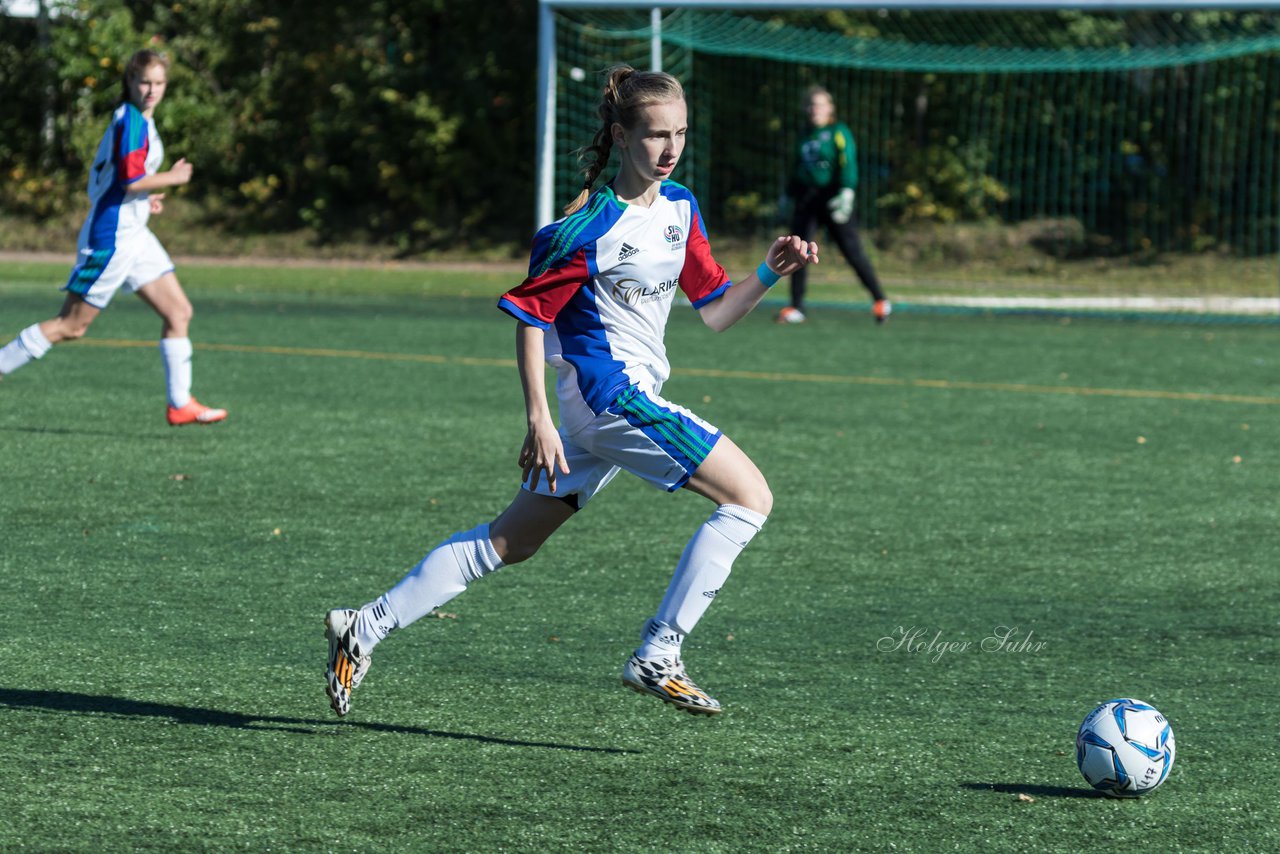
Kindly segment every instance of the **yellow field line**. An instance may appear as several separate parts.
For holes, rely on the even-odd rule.
[[[429,354],[411,354],[339,349],[196,343],[193,349],[210,351],[331,358],[343,358],[439,364],[460,364],[478,366],[515,367],[514,359],[492,359],[468,357],[454,357]],[[72,343],[76,345],[121,348],[155,348],[158,342],[120,339],[81,339]]]
[[[673,370],[674,375],[735,379],[769,382],[840,384],[923,388],[945,390],[967,390],[1031,394],[1045,394],[1265,405],[1280,405],[1280,397],[1152,390],[1054,386],[1011,383],[987,383],[956,380],[913,379],[783,372],[763,372],[715,369],[684,368]],[[194,346],[199,350],[259,354],[372,360],[514,368],[514,359],[503,359],[379,352],[357,350],[201,343]],[[81,345],[124,348],[157,347],[156,342],[118,339],[82,339],[74,343]]]
[[[1035,385],[1011,383],[989,383],[955,380],[911,379],[836,375],[735,371],[712,369],[682,369],[673,372],[682,375],[789,382],[828,383],[926,388],[948,390],[956,389],[1038,394],[1052,394],[1147,399],[1161,399],[1210,402],[1280,405],[1280,398],[1273,397],[1172,391]]]

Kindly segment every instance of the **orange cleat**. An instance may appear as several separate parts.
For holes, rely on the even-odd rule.
[[[886,323],[892,311],[892,306],[889,300],[883,299],[874,302],[872,309],[873,315],[877,324],[882,324]]]
[[[180,408],[168,407],[167,412],[168,423],[172,426],[181,426],[189,424],[210,424],[226,419],[228,412],[224,409],[211,408],[200,403],[193,397],[187,404]]]
[[[780,310],[775,319],[776,322],[782,324],[797,324],[804,323],[806,318],[803,312],[799,309],[791,306],[787,306]]]

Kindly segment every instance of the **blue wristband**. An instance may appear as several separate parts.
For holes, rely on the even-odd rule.
[[[768,267],[767,262],[762,262],[757,269],[756,274],[757,278],[766,289],[771,288],[780,280],[781,276]]]

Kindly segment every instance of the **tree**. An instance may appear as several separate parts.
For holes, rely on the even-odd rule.
[[[35,174],[64,201],[80,183],[107,114],[117,102],[123,63],[133,51],[147,45],[171,56],[170,91],[158,117],[169,150],[189,158],[200,171],[189,192],[233,223],[287,230],[309,225],[323,240],[356,233],[397,243],[407,251],[463,240],[524,240],[529,230],[533,112],[534,6],[517,0],[470,6],[442,0],[376,0],[358,7],[329,0],[306,4],[241,0],[194,4],[85,0],[62,5],[53,30],[52,53],[58,76],[58,138],[63,142],[52,167],[41,170],[30,143],[31,105],[22,101],[21,117],[5,119],[23,145],[0,148],[0,163],[30,179]],[[0,67],[34,67],[36,50],[27,42],[0,51]],[[4,185],[5,208],[22,208],[13,180]]]

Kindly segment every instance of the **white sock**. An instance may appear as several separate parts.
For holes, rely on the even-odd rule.
[[[382,639],[391,628],[404,628],[463,592],[470,583],[499,569],[504,565],[493,547],[489,537],[489,524],[485,523],[469,531],[457,533],[442,543],[427,555],[389,591],[372,605],[384,602],[389,610],[389,619],[372,620],[373,624],[386,629],[370,630],[370,636],[382,631],[371,646]]]
[[[641,635],[642,641],[640,647],[636,649],[636,654],[645,659],[666,659],[680,656],[681,646],[685,636],[673,627],[657,619],[650,619],[646,624]]]
[[[359,645],[366,653],[379,643],[397,625],[385,594],[377,599],[361,607],[358,612],[355,622],[355,629]]]
[[[8,374],[27,364],[30,360],[42,358],[52,346],[37,324],[33,324],[20,332],[16,338],[0,349],[0,374]]]
[[[161,338],[160,349],[164,365],[169,405],[175,408],[181,408],[190,402],[191,398],[193,346],[189,338]]]
[[[655,633],[647,630],[645,640],[640,649],[642,657],[649,657],[643,650],[673,649],[678,653],[683,637],[691,631],[703,615],[728,577],[735,559],[761,528],[768,517],[741,506],[725,504],[719,506],[693,536],[684,550],[656,616],[656,622],[675,632],[675,639],[671,640],[660,626]]]

